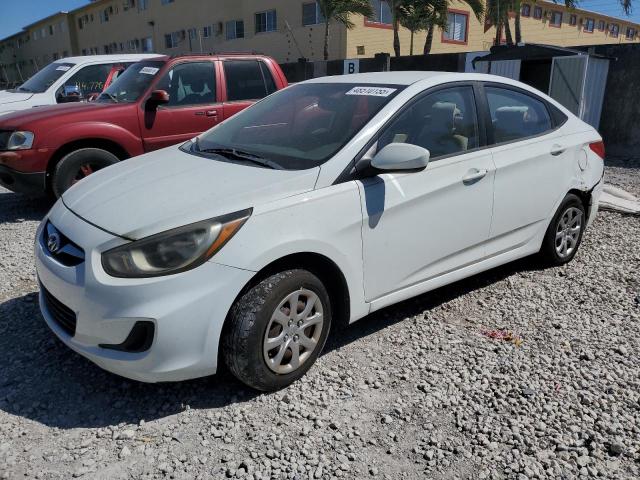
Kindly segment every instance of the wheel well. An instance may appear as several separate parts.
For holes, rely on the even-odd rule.
[[[346,326],[350,318],[350,298],[346,280],[340,268],[331,260],[320,254],[307,252],[292,254],[281,258],[269,264],[259,271],[248,283],[237,296],[236,300],[248,290],[264,279],[278,272],[293,269],[304,269],[316,275],[323,283],[330,297],[333,317],[333,325],[337,327]]]
[[[97,138],[91,139],[84,139],[68,143],[62,146],[53,154],[48,163],[46,175],[47,183],[47,189],[51,189],[50,182],[51,178],[56,166],[62,158],[73,151],[84,148],[97,148],[105,150],[117,156],[120,161],[130,157],[129,153],[124,148],[114,141]]]
[[[573,194],[579,197],[582,201],[585,211],[587,219],[589,218],[591,203],[591,191],[583,191],[575,189],[571,189],[568,193]]]

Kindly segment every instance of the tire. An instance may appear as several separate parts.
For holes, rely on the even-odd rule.
[[[56,165],[51,183],[52,192],[57,199],[69,188],[78,181],[96,171],[119,162],[119,158],[113,154],[105,150],[96,148],[83,148],[72,152],[63,157]]]
[[[240,296],[232,307],[222,337],[222,355],[225,363],[234,376],[247,385],[260,391],[274,391],[284,388],[302,377],[314,363],[324,346],[330,329],[332,316],[329,296],[322,282],[313,274],[305,270],[295,269],[277,273],[263,280]],[[292,325],[290,301],[296,293],[299,298],[296,319]],[[294,348],[298,351],[298,365],[295,369]],[[271,351],[265,343],[267,339],[271,340]],[[309,326],[299,325],[303,318]],[[305,317],[308,306],[309,313]]]
[[[573,194],[568,194],[561,204],[553,218],[546,232],[539,255],[543,264],[551,266],[558,266],[563,265],[571,261],[575,256],[579,248],[586,225],[587,219],[583,202],[580,198]]]

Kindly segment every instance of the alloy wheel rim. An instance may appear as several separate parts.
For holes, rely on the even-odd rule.
[[[562,215],[556,229],[555,244],[556,251],[560,258],[566,258],[572,255],[577,247],[582,225],[583,212],[579,209],[575,207],[569,207]]]
[[[302,288],[287,295],[279,304],[273,313],[265,332],[263,343],[263,353],[264,359],[269,369],[278,374],[285,374],[293,372],[307,362],[318,346],[323,327],[324,320],[322,303],[318,295],[309,289]]]

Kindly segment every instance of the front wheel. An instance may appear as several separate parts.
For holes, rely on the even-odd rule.
[[[562,265],[571,261],[576,254],[580,245],[586,224],[586,218],[585,209],[582,200],[574,194],[568,194],[560,206],[550,224],[545,235],[540,253],[540,257],[544,263],[554,266]]]
[[[305,270],[296,269],[284,271],[266,278],[243,294],[232,307],[222,339],[222,352],[226,365],[237,378],[248,386],[264,391],[275,391],[287,386],[303,376],[317,359],[327,339],[332,317],[329,296],[322,282],[313,274]]]
[[[102,149],[94,148],[84,148],[72,152],[63,157],[56,166],[51,183],[52,191],[57,199],[70,187],[82,179],[96,171],[114,164],[118,162],[119,158],[110,152]]]

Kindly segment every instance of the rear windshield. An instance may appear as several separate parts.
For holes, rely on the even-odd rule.
[[[200,154],[231,149],[268,161],[280,168],[294,170],[311,168],[322,164],[334,155],[399,92],[405,87],[397,85],[383,85],[335,83],[304,83],[295,85],[275,93],[231,118],[203,135],[189,148],[191,152]]]
[[[76,65],[72,63],[60,63],[56,62],[48,65],[34,75],[28,80],[15,90],[30,93],[43,93],[64,74]]]
[[[135,102],[143,95],[155,78],[165,63],[164,61],[143,61],[132,65],[125,70],[98,98],[98,102],[130,103]]]

